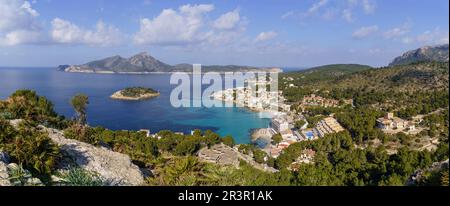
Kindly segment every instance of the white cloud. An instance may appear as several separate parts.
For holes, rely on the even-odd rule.
[[[425,31],[425,32],[418,36],[417,35],[416,41],[423,44],[440,44],[449,43],[449,32],[447,31],[443,32],[440,28],[436,28],[433,30]]]
[[[231,46],[231,44],[237,44],[241,41],[243,33],[245,32],[247,23],[245,16],[241,16],[238,9],[228,12],[223,14],[213,21],[209,21],[205,18],[206,14],[210,12],[214,9],[213,5],[187,5],[181,6],[178,10],[172,9],[164,9],[159,15],[152,19],[145,18],[141,20],[140,30],[133,36],[134,43],[140,45],[180,46],[181,44],[187,48],[195,49],[209,48],[213,46],[218,47]]]
[[[336,19],[336,15],[341,15],[342,19],[350,23],[356,21],[355,14],[365,13],[366,15],[375,13],[377,5],[375,0],[347,0],[342,3],[340,2],[338,3],[334,1],[330,3],[332,1],[326,0],[319,0],[310,7],[306,11],[297,13],[292,11],[287,12],[280,17],[284,19],[294,16],[304,19],[312,17],[320,17],[325,20],[329,20]]]
[[[403,36],[410,32],[411,26],[410,27],[410,23],[407,22],[401,26],[393,28],[383,33],[383,36],[387,39],[391,39]]]
[[[419,46],[429,45],[444,44],[448,44],[449,42],[449,32],[447,31],[443,31],[438,27],[433,30],[429,30],[422,33],[414,37],[409,36],[407,37],[402,38],[402,42],[406,44],[411,44],[415,43],[421,45]]]
[[[213,10],[215,6],[207,4],[196,5],[192,6],[188,4],[180,7],[178,11],[171,9],[165,9],[156,17],[152,19],[145,18],[141,19],[140,25],[140,29],[134,36],[134,42],[137,44],[146,44],[169,45],[186,44],[204,40],[206,33],[202,32],[201,29],[204,24],[203,15]]]
[[[324,20],[325,19],[330,16],[330,10],[327,6],[329,2],[328,0],[318,0],[318,1],[310,6],[307,10],[303,12],[299,12],[289,11],[285,13],[281,16],[281,19],[286,19],[292,17],[303,19],[316,16],[323,16]],[[325,14],[321,14],[321,10],[323,9],[327,9],[326,10]]]
[[[50,32],[52,39],[55,43],[70,44],[85,44],[95,46],[108,46],[117,45],[121,43],[122,39],[122,35],[119,30],[115,27],[111,25],[107,25],[100,21],[97,24],[95,30],[87,30],[80,27],[68,21],[59,18],[55,18],[52,22],[52,28]]]
[[[21,9],[27,10],[26,11],[31,15],[35,17],[40,15],[39,14],[39,13],[31,7],[31,4],[27,1],[26,1],[22,4]]]
[[[327,5],[328,1],[329,0],[320,0],[320,1],[312,5],[308,10],[309,13],[314,13],[316,12],[321,8]]]
[[[200,43],[203,48],[209,49],[213,46],[225,47],[228,46],[235,44],[240,43],[243,33],[242,31],[238,30],[227,30],[225,31],[212,31],[208,32],[204,41]]]
[[[226,13],[221,16],[216,20],[214,21],[213,26],[214,28],[218,29],[222,29],[227,30],[236,28],[236,27],[239,23],[241,19],[238,9],[235,10],[227,13]]]
[[[266,41],[270,40],[274,38],[279,34],[273,31],[269,31],[267,32],[262,32],[256,37],[255,41],[259,42]]]
[[[352,37],[357,38],[363,38],[369,36],[378,31],[378,26],[374,25],[373,26],[363,27],[360,28],[353,32]]]
[[[289,11],[285,13],[281,16],[281,19],[286,19],[294,15],[295,13],[293,11]]]
[[[414,40],[414,39],[410,37],[404,37],[402,40],[403,43],[405,44],[409,44],[415,41]]]
[[[347,7],[344,9],[342,9],[342,18],[348,22],[350,23],[355,21],[355,19],[353,15],[354,11],[354,10],[358,10],[362,8],[363,12],[366,14],[373,14],[375,11],[377,6],[375,0],[348,0],[347,3]]]
[[[375,1],[367,0],[362,0],[362,5],[363,9],[366,14],[373,14],[376,8],[376,3]]]
[[[342,12],[342,18],[348,22],[350,23],[354,21],[352,11],[351,9],[344,9]]]
[[[41,25],[37,18],[40,14],[35,10],[33,9],[31,5],[28,1],[20,0],[0,0],[0,46],[5,45],[9,46],[28,43],[36,43],[39,39],[40,34],[41,30]]]
[[[10,32],[9,32],[2,36],[0,36],[0,46],[12,46],[21,44],[34,43],[38,43],[41,39],[42,34],[38,31],[20,30],[15,30]]]

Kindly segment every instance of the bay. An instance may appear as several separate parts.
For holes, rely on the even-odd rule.
[[[268,127],[270,120],[259,113],[252,112],[244,108],[231,107],[233,108],[218,107],[208,108],[203,107],[197,108],[174,108],[170,102],[170,94],[175,85],[170,85],[170,74],[149,74],[145,75],[68,73],[59,71],[53,68],[14,68],[2,67],[0,71],[0,98],[5,99],[15,91],[19,89],[28,89],[35,90],[39,95],[44,96],[53,102],[57,113],[71,119],[75,113],[69,102],[71,98],[78,93],[83,93],[89,96],[88,117],[88,123],[92,126],[101,126],[114,130],[131,130],[148,129],[153,133],[163,130],[169,130],[189,134],[193,129],[211,130],[223,136],[231,135],[237,143],[250,143],[250,129]],[[128,87],[136,86],[150,87],[159,91],[161,95],[154,99],[143,101],[123,101],[113,100],[108,97],[116,91]]]

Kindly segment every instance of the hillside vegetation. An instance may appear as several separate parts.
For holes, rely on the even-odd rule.
[[[286,98],[290,101],[298,101],[305,95],[310,94],[315,92],[326,93],[322,95],[333,96],[339,98],[353,98],[357,94],[377,93],[390,96],[397,93],[434,92],[448,90],[449,76],[449,67],[448,62],[421,62],[413,64],[379,68],[353,72],[330,78],[326,77],[328,75],[317,75],[317,72],[308,73],[304,72],[286,73],[281,75],[280,87],[284,91]],[[327,69],[321,73],[330,73]],[[348,71],[348,69],[339,69],[343,71]],[[296,85],[290,88],[290,84]],[[332,73],[337,73],[334,69]]]
[[[151,88],[137,87],[132,87],[130,88],[122,89],[121,94],[127,97],[138,97],[142,95],[149,94],[154,94],[158,93],[157,91]]]
[[[351,64],[334,64],[330,65],[327,65],[316,67],[301,71],[286,73],[281,76],[287,76],[295,78],[302,83],[315,82],[313,81],[326,80],[333,79],[345,75],[357,72],[368,70],[373,68],[367,65]]]

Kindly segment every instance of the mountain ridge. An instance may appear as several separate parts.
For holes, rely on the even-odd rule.
[[[192,72],[192,64],[182,64],[170,65],[156,59],[146,52],[142,52],[128,58],[125,58],[118,55],[92,61],[85,64],[77,65],[62,65],[58,66],[58,70],[68,72],[97,73],[111,73],[115,74],[126,73],[155,73],[188,72]],[[230,65],[202,65],[202,70],[205,72],[217,71],[215,72],[232,72],[241,71],[239,72],[256,71],[281,72],[280,68],[261,68],[248,66]]]
[[[449,44],[440,44],[442,45],[432,46],[426,46],[413,50],[408,51],[404,53],[400,56],[395,58],[389,65],[390,66],[402,65],[407,64],[416,63],[422,61],[427,61],[448,62],[449,60]]]

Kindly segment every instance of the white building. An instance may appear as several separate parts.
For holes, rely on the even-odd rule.
[[[289,129],[289,124],[285,116],[279,116],[272,118],[271,125],[271,126],[276,132],[281,133],[284,131],[290,130]]]

